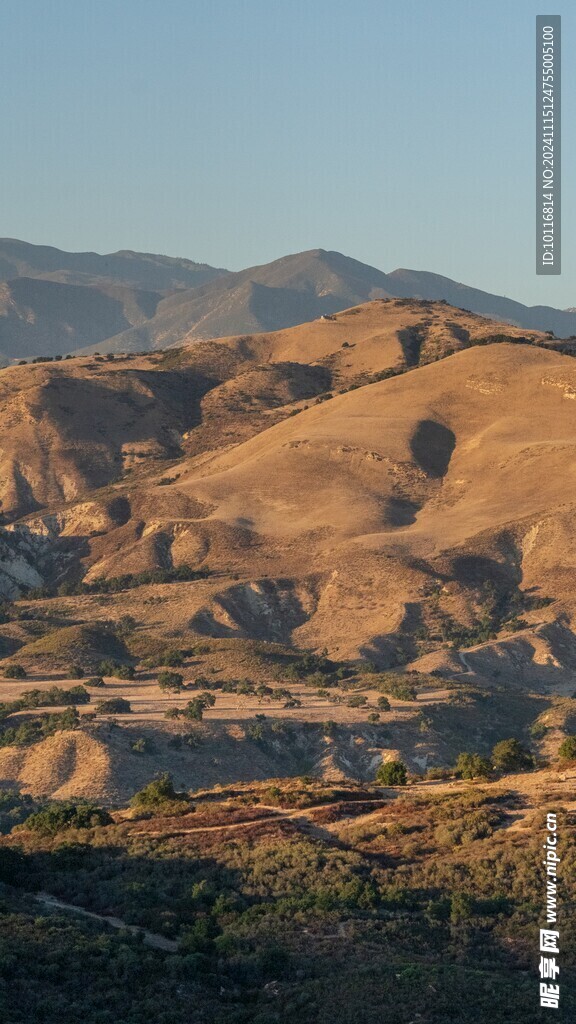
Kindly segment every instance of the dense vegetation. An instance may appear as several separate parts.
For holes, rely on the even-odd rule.
[[[68,707],[64,711],[51,714],[44,714],[35,718],[26,718],[18,724],[4,728],[0,733],[0,747],[11,746],[26,746],[37,742],[59,731],[77,729],[80,719],[79,714],[75,707]]]
[[[402,792],[372,817],[355,823],[351,800],[329,807],[337,831],[323,838],[301,832],[296,824],[257,819],[249,830],[187,833],[182,814],[194,810],[192,822],[207,826],[257,814],[241,794],[210,793],[191,802],[163,775],[134,798],[135,811],[175,816],[98,825],[98,808],[57,804],[28,818],[27,826],[0,845],[0,878],[6,883],[0,895],[0,1014],[11,1024],[81,1020],[87,1024],[190,1024],[300,1024],[303,1020],[325,1024],[405,1024],[421,1020],[431,1024],[539,1022],[537,930],[541,922],[541,894],[534,876],[541,857],[541,819],[511,838],[505,827],[507,812],[515,807],[513,794],[492,794],[489,787],[437,798]],[[149,948],[137,936],[44,907],[25,894],[40,891],[101,914],[115,914],[125,922],[177,942],[176,952]],[[576,942],[566,917],[563,924],[562,1003],[555,1020],[570,1021],[576,1010],[573,965]],[[559,807],[566,905],[575,900],[575,851],[569,844],[570,821]],[[328,797],[311,783],[279,783],[262,790],[261,799],[289,805],[291,789],[309,789],[311,804]]]
[[[82,705],[90,702],[90,695],[83,685],[78,685],[65,690],[55,685],[45,690],[37,689],[23,692],[15,701],[0,703],[0,720],[21,710],[27,710],[50,706]]]

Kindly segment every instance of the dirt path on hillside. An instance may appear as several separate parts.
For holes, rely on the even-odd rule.
[[[47,893],[40,892],[31,895],[37,901],[41,903],[48,909],[63,910],[69,912],[73,912],[90,919],[105,923],[116,929],[126,930],[135,935],[139,934],[143,936],[143,942],[154,948],[169,952],[175,952],[179,949],[176,941],[133,925],[128,924],[118,917],[98,914],[75,905],[64,902]]]
[[[259,809],[266,810],[274,812],[270,816],[259,818],[244,819],[239,821],[214,825],[202,825],[189,828],[177,828],[169,830],[165,829],[154,831],[144,829],[131,831],[128,836],[147,836],[151,837],[160,836],[176,836],[207,832],[241,829],[254,825],[264,824],[282,820],[299,819],[307,819],[307,826],[316,827],[312,821],[308,820],[310,813],[324,809],[337,807],[338,803],[330,802],[302,808],[287,809],[277,808],[272,805],[258,805]],[[378,804],[380,808],[387,802],[383,799],[365,800],[359,801],[363,805],[370,803]]]

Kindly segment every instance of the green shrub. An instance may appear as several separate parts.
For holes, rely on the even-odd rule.
[[[79,723],[79,714],[75,707],[68,707],[65,711],[53,714],[46,714],[33,719],[28,718],[17,726],[5,728],[0,734],[0,747],[15,745],[24,746],[37,742],[56,732],[75,729]]]
[[[95,709],[98,714],[113,714],[128,713],[132,711],[130,702],[120,697],[114,697],[97,703]]]
[[[356,694],[347,699],[347,706],[352,708],[356,708],[364,706],[367,702],[367,696]]]
[[[153,743],[149,738],[140,737],[131,744],[131,752],[138,754],[149,754],[154,752],[155,748]]]
[[[455,775],[464,779],[472,779],[481,777],[488,778],[491,773],[491,765],[489,761],[478,754],[464,753],[459,753],[455,767]]]
[[[86,681],[86,685],[90,687],[97,688],[103,688],[106,684],[101,676],[94,676],[96,677],[91,677]]]
[[[564,760],[576,760],[576,735],[571,735],[566,737],[560,745],[558,752],[559,757]]]
[[[15,679],[23,679],[27,677],[26,669],[20,664],[15,663],[8,665],[3,671],[4,678]]]
[[[309,652],[305,654],[290,665],[285,671],[286,677],[293,680],[304,679],[309,676],[317,674],[324,675],[332,673],[336,668],[335,663],[328,658],[326,649],[319,655]]]
[[[183,798],[184,794],[180,794],[175,791],[171,775],[165,771],[132,797],[130,802],[133,807],[140,808],[157,808]]]
[[[81,665],[74,663],[69,667],[68,673],[70,678],[79,679],[84,678],[85,672]]]
[[[183,686],[184,679],[182,674],[166,670],[159,673],[158,676],[158,684],[160,689],[164,692],[180,692]]]
[[[100,676],[104,676],[127,680],[133,680],[135,677],[135,670],[132,666],[118,663],[110,659],[105,659],[99,664],[98,671]]]
[[[122,680],[134,680],[135,676],[135,671],[134,667],[130,665],[123,664],[117,666],[115,673],[115,677]]]
[[[192,700],[188,702],[184,709],[178,709],[178,713],[191,720],[201,721],[205,710],[215,704],[215,697],[210,692],[203,692]]]
[[[90,702],[90,695],[83,685],[78,685],[65,690],[55,685],[46,690],[35,689],[30,691],[24,691],[17,702],[22,709],[33,709],[37,707],[86,704]]]
[[[406,785],[407,779],[407,769],[404,763],[399,760],[392,760],[382,763],[379,767],[376,774],[376,781],[386,786],[402,786]]]
[[[161,664],[167,667],[179,667],[183,665],[184,661],[182,653],[177,650],[168,650],[162,657]]]
[[[400,700],[409,701],[414,701],[418,698],[416,688],[406,675],[402,673],[387,672],[379,675],[376,685],[376,689],[381,693],[390,695]]]
[[[33,831],[43,835],[53,835],[63,830],[71,828],[92,828],[110,824],[112,819],[108,812],[93,804],[87,802],[71,803],[61,803],[53,802],[41,810],[30,815],[20,827],[28,831]]]
[[[52,597],[57,593],[67,596],[71,595],[116,593],[145,585],[192,581],[207,578],[210,574],[208,568],[195,570],[186,564],[175,568],[147,570],[137,573],[129,573],[116,577],[100,577],[89,582],[77,581],[68,581],[57,589],[49,586],[30,588],[26,595],[28,600],[42,599]]]

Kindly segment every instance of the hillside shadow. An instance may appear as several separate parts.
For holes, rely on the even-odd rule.
[[[419,422],[410,441],[410,448],[414,459],[417,464],[429,477],[438,479],[443,477],[447,472],[456,443],[455,434],[447,427],[437,421],[425,419]]]
[[[52,850],[28,851],[18,858],[12,884],[28,892],[46,892],[58,899],[92,913],[121,918],[128,926],[134,926],[176,939],[181,926],[188,927],[194,919],[194,912],[202,914],[210,905],[218,891],[242,891],[242,877],[239,871],[225,866],[197,849],[202,840],[200,833],[195,838],[195,855],[189,858],[180,856],[161,858],[154,856],[154,846],[160,840],[150,836],[150,856],[132,855],[125,847],[108,845],[94,846],[78,841]],[[196,885],[201,890],[195,902],[188,896],[188,909],[183,908],[183,894],[192,892]],[[170,835],[178,821],[178,817],[159,821]],[[86,926],[100,930],[108,926],[104,923],[86,921]],[[49,911],[73,919],[73,911],[57,910]],[[208,880],[207,895],[203,895],[202,880]],[[140,840],[146,842],[145,833]]]
[[[417,325],[401,329],[396,332],[398,340],[401,346],[405,362],[408,368],[413,368],[419,365],[421,351],[425,336],[425,330],[423,326]]]
[[[386,501],[384,517],[384,524],[389,527],[402,527],[410,525],[416,522],[416,517],[422,506],[418,503],[407,499],[396,497],[391,497]]]
[[[469,587],[478,587],[489,582],[498,587],[509,589],[512,583],[517,584],[521,581],[522,575],[519,569],[510,561],[504,563],[489,557],[470,554],[463,554],[452,558],[451,565],[453,577],[459,584]]]

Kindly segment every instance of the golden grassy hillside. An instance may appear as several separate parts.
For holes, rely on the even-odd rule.
[[[205,714],[215,724],[194,764],[210,783],[213,758],[229,778],[303,771],[370,778],[380,758],[398,753],[415,769],[452,761],[471,742],[486,752],[497,739],[519,732],[538,755],[553,756],[563,736],[572,729],[576,660],[574,632],[574,434],[576,363],[556,343],[439,303],[383,299],[281,332],[195,343],[158,353],[111,359],[89,357],[9,368],[0,377],[5,527],[0,535],[4,593],[15,600],[0,616],[1,669],[18,661],[28,672],[28,681],[4,680],[1,699],[10,702],[31,686],[70,685],[74,665],[92,674],[106,658],[137,669],[137,679],[115,680],[107,669],[106,691],[134,705],[120,720],[131,736],[156,728],[156,763],[176,727],[159,722],[184,696],[160,694],[157,676],[164,656],[181,649],[185,685],[198,689],[214,682],[217,703]],[[318,729],[299,758],[269,746],[260,765],[234,738],[233,729],[258,715]],[[72,741],[59,745],[52,734],[43,740],[55,775],[51,791],[86,790]],[[368,676],[372,669],[419,672],[414,698],[394,691],[389,710],[378,709],[379,684]],[[327,691],[320,668],[287,677],[280,665],[299,651],[325,649],[333,661]],[[2,751],[5,776],[37,789],[34,753]],[[92,735],[95,765],[109,781],[119,774],[110,743]],[[280,706],[277,693],[237,699],[233,686],[244,677],[259,686],[291,689]],[[246,644],[283,645],[279,661],[246,661]],[[321,723],[331,720],[344,733],[326,745]]]

